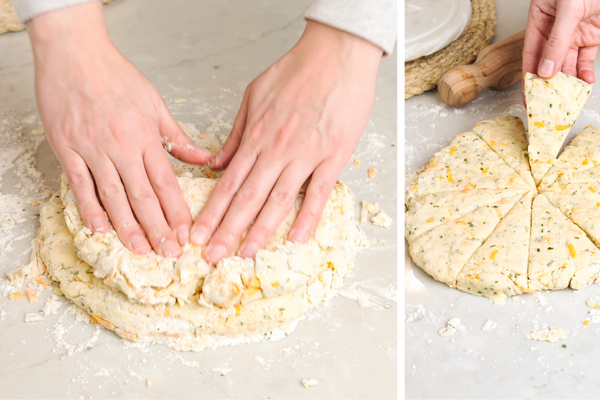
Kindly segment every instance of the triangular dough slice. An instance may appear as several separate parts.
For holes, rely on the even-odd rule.
[[[534,193],[530,192],[521,198],[503,219],[482,246],[474,253],[457,277],[457,288],[468,293],[489,298],[496,304],[503,304],[506,297],[520,294],[527,290],[527,280],[531,214],[531,209]]]
[[[528,288],[532,290],[557,290],[569,287],[578,290],[584,288],[597,281],[600,276],[600,252],[588,238],[584,232],[560,212],[557,208],[550,204],[544,195],[537,195],[533,202],[529,265],[528,270]]]
[[[502,190],[492,189],[475,189],[459,191],[440,192],[414,198],[411,203],[411,207],[406,214],[405,223],[405,233],[407,241],[411,243],[420,235],[437,226],[456,219],[474,210],[479,207],[487,204],[494,203],[502,199],[519,195],[523,196],[528,190],[523,188],[516,189],[506,189]]]
[[[600,129],[594,127],[590,125],[577,135],[554,162],[553,166],[543,178],[539,186],[540,190],[545,190],[553,184],[561,174],[576,170],[581,171],[600,166]]]
[[[524,179],[531,188],[535,190],[536,186],[530,170],[529,160],[527,156],[527,148],[528,144],[523,122],[520,118],[513,116],[503,116],[478,123],[472,130],[486,142],[490,147],[497,154]]]
[[[542,194],[556,207],[573,222],[579,226],[592,240],[598,246],[600,246],[600,182],[586,183],[570,184],[559,187],[554,187]]]
[[[473,132],[466,132],[455,137],[450,145],[437,152],[429,163],[408,189],[405,198],[409,208],[412,198],[438,192],[470,189],[493,189],[524,188],[529,190],[527,183],[511,168],[480,138]]]
[[[559,151],[571,128],[586,103],[591,91],[591,85],[575,77],[559,72],[552,79],[545,79],[533,74],[527,73],[524,79],[525,96],[527,107],[529,142],[528,150],[531,168],[534,179],[537,185],[552,165]]]
[[[451,286],[456,286],[456,278],[468,260],[489,236],[501,220],[522,196],[514,196],[486,206],[480,207],[456,220],[438,226],[419,236],[408,248],[414,262],[435,279]]]

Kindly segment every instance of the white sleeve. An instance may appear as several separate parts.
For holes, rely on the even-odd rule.
[[[395,45],[397,32],[397,0],[314,0],[304,15],[306,19],[314,20],[360,37],[374,44],[382,49],[386,55],[391,54]]]
[[[47,12],[61,9],[91,1],[100,1],[98,0],[12,0],[20,22],[25,23],[34,17]]]

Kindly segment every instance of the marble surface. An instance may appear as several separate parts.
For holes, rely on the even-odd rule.
[[[452,289],[434,280],[413,264],[406,251],[404,277],[405,299],[405,381],[407,398],[572,398],[597,398],[599,389],[597,360],[600,354],[597,344],[600,334],[598,312],[585,305],[586,300],[600,296],[600,287],[595,285],[581,291],[567,290],[520,295],[502,306],[495,306],[485,298],[477,297]],[[406,101],[406,141],[405,162],[406,172],[412,172],[425,164],[438,149],[448,144],[455,135],[471,129],[477,122],[502,115],[516,115],[526,120],[519,83],[503,91],[485,90],[475,102],[462,108],[445,106],[436,90]],[[525,28],[529,2],[514,0],[496,1],[498,9],[498,24],[494,41],[500,40]],[[590,100],[574,126],[566,143],[587,125],[600,126],[600,90],[596,84]],[[533,341],[526,338],[533,328],[540,329],[546,326],[555,326],[566,330],[567,339],[553,343]],[[452,317],[458,317],[466,326],[466,333],[447,337],[440,336],[438,332]],[[497,322],[497,328],[487,331],[481,329],[487,318]],[[587,327],[582,323],[587,319],[591,321]],[[595,73],[600,74],[600,68],[596,64]]]
[[[361,167],[347,166],[340,178],[354,187],[357,201],[376,201],[395,221],[389,230],[366,224],[361,225],[369,237],[386,242],[376,242],[360,255],[343,293],[309,315],[288,338],[277,341],[206,350],[200,353],[180,353],[163,346],[140,348],[129,346],[112,333],[83,322],[78,322],[61,307],[56,315],[48,315],[42,322],[24,323],[24,313],[38,311],[44,303],[47,291],[38,304],[8,300],[4,292],[0,297],[0,398],[395,398],[397,388],[396,219],[396,54],[382,61],[378,82],[377,98],[369,124],[354,157],[360,159]],[[306,25],[301,15],[311,1],[200,1],[116,0],[105,9],[110,34],[117,46],[157,87],[178,120],[206,129],[213,123],[222,129],[232,123],[246,86],[294,45]],[[27,32],[0,35],[0,133],[4,154],[18,153],[13,167],[1,159],[0,201],[16,200],[0,211],[3,224],[11,205],[23,203],[22,219],[11,229],[0,234],[0,288],[5,279],[5,273],[27,262],[33,237],[37,228],[38,206],[29,204],[37,195],[31,190],[22,199],[14,185],[22,181],[37,182],[35,172],[18,168],[24,158],[33,157],[42,176],[38,183],[41,191],[58,189],[58,164],[45,138],[31,139],[31,130],[39,127],[34,96],[32,58]],[[321,382],[308,390],[299,383],[306,378],[316,378]],[[67,356],[65,346],[82,344],[81,350]],[[367,298],[367,307],[360,308],[356,300],[357,294]],[[366,170],[371,167],[378,169],[376,179],[368,179]],[[65,337],[59,341],[53,336],[61,326],[65,328]],[[171,100],[177,97],[188,99],[187,103],[177,104]],[[6,129],[14,129],[14,135],[6,134]]]

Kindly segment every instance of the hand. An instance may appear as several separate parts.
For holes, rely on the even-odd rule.
[[[217,169],[228,167],[191,229],[191,241],[199,245],[206,244],[212,236],[204,254],[207,261],[213,263],[229,255],[238,243],[245,229],[258,217],[237,253],[242,257],[253,257],[259,249],[265,247],[291,208],[302,185],[310,177],[305,200],[288,237],[293,242],[305,243],[315,229],[338,176],[351,156],[367,123],[375,98],[377,72],[383,51],[376,46],[355,36],[310,20],[302,37],[293,49],[250,84],[247,89],[230,135],[222,150],[213,157],[210,166]]]
[[[593,70],[594,62],[600,41],[600,1],[594,0],[532,0],[529,11],[523,54],[523,74],[528,72],[535,73],[545,78],[551,78],[559,71],[579,78],[589,83],[593,83],[595,79]]]
[[[201,164],[209,161],[211,153],[194,145],[174,120],[156,89],[140,72],[119,53],[110,40],[104,21],[101,3],[95,1],[40,15],[31,20],[28,27],[35,59],[36,96],[41,119],[50,143],[66,174],[86,226],[94,232],[107,233],[109,226],[96,194],[96,190],[122,242],[132,251],[142,255],[152,248],[163,256],[180,256],[181,246],[188,241],[191,218],[163,147],[176,157],[191,163]]]

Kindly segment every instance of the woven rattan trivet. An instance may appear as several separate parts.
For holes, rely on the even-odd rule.
[[[470,64],[475,60],[479,52],[490,43],[495,32],[496,18],[496,10],[494,0],[471,0],[472,16],[466,28],[459,38],[444,48],[428,56],[424,56],[405,63],[405,99],[435,88],[440,77],[445,71],[455,66]]]

